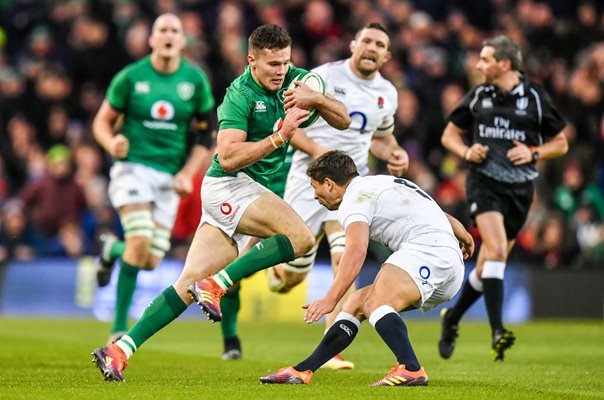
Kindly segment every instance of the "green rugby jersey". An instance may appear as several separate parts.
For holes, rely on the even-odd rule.
[[[229,87],[222,104],[218,108],[218,117],[220,130],[231,128],[247,131],[247,142],[255,142],[260,141],[277,131],[285,115],[283,104],[283,95],[290,84],[299,74],[305,74],[306,70],[290,66],[284,80],[282,89],[277,92],[271,92],[258,85],[254,80],[248,66],[242,75],[234,80]],[[272,152],[262,159],[251,165],[240,170],[246,173],[255,181],[270,188],[271,182],[274,176],[283,164],[288,148],[288,144]],[[206,175],[213,177],[236,176],[239,171],[234,171],[230,173],[225,172],[220,166],[217,153],[215,154]]]
[[[204,72],[183,59],[177,71],[169,74],[158,73],[152,66],[150,56],[148,56],[127,66],[114,77],[107,91],[106,99],[112,107],[125,114],[121,131],[128,139],[130,143],[129,153],[124,160],[143,164],[158,170],[174,174],[182,167],[184,161],[189,124],[193,116],[210,111],[215,103],[208,78]]]
[[[293,157],[293,153],[296,151],[294,147],[290,146],[281,165],[278,170],[274,173],[272,178],[268,186],[271,191],[283,199],[288,174],[291,166]]]

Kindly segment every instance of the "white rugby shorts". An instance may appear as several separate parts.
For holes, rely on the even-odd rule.
[[[403,243],[400,249],[392,254],[384,263],[393,265],[400,268],[409,274],[419,289],[422,298],[414,306],[421,310],[426,311],[453,298],[461,287],[464,277],[464,268],[463,257],[460,250],[452,247],[423,245],[414,243]]]
[[[310,229],[316,238],[323,230],[323,223],[327,221],[338,221],[338,216],[336,211],[329,210],[319,203],[314,197],[314,188],[311,186],[309,178],[305,179],[290,173],[287,178],[284,199],[296,212]]]
[[[173,187],[173,176],[166,172],[160,171],[138,163],[118,161],[110,168],[110,181],[108,189],[109,197],[113,207],[117,209],[125,205],[151,203],[153,220],[171,230],[175,220],[179,202],[179,197]]]
[[[240,252],[250,240],[249,236],[240,234],[235,232],[238,224],[242,216],[248,207],[258,198],[270,190],[251,179],[247,174],[241,172],[235,177],[213,177],[205,176],[203,180],[201,189],[202,209],[203,209],[200,224],[207,223],[220,229],[232,238],[237,244]]]

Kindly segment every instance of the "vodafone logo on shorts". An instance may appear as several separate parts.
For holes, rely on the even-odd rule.
[[[228,203],[223,203],[220,207],[220,211],[225,215],[229,215],[232,211],[232,206]]]
[[[174,109],[173,105],[169,102],[164,100],[159,100],[152,105],[151,110],[151,115],[153,119],[168,121],[173,119],[174,115]]]

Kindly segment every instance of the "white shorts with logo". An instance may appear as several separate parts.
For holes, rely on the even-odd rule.
[[[453,298],[461,287],[464,277],[464,266],[462,253],[459,248],[446,247],[442,246],[438,247],[413,243],[404,243],[400,249],[392,254],[384,263],[394,265],[406,271],[413,279],[421,293],[421,300],[414,305],[422,311],[426,311]]]
[[[166,172],[160,171],[138,163],[118,161],[110,168],[110,181],[108,189],[109,197],[114,208],[118,209],[123,206],[134,204],[152,203],[152,215],[155,222],[170,229],[173,227],[179,203],[179,197],[173,188],[173,176]]]
[[[243,214],[250,205],[263,194],[271,191],[253,180],[246,173],[240,173],[235,177],[220,177],[220,178],[205,176],[203,180],[201,190],[202,208],[203,210],[200,225],[207,223],[220,229],[235,240],[240,252],[250,240],[250,236],[240,234],[235,232],[238,224]]]
[[[294,209],[316,237],[322,232],[324,222],[329,221],[338,221],[337,212],[329,210],[319,203],[314,197],[314,190],[310,183],[310,178],[303,178],[289,173],[287,180],[284,196],[284,200]]]

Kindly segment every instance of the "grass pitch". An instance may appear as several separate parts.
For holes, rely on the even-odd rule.
[[[309,386],[260,385],[258,377],[281,367],[294,364],[306,357],[317,345],[323,330],[323,325],[287,324],[244,324],[239,328],[245,358],[239,361],[221,361],[222,342],[219,327],[203,321],[177,321],[148,341],[134,356],[124,374],[127,383],[105,382],[91,360],[90,351],[106,341],[108,325],[89,320],[30,320],[0,319],[0,399],[166,399],[358,399],[362,398],[381,399],[404,398],[416,400],[457,399],[604,399],[604,324],[600,321],[537,322],[509,327],[516,333],[517,341],[502,363],[490,361],[490,334],[486,323],[462,322],[456,353],[450,360],[439,359],[436,346],[440,329],[437,321],[407,320],[412,343],[431,380],[428,387],[367,387],[370,383],[384,376],[394,364],[394,358],[370,325],[364,323],[357,339],[343,355],[357,364],[353,371],[318,370]]]

